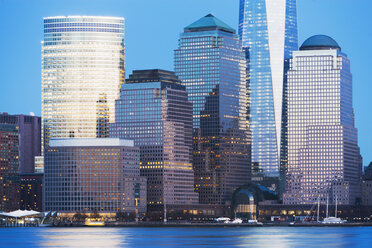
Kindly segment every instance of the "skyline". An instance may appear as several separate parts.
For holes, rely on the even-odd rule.
[[[223,21],[237,30],[238,24],[239,1],[218,0],[218,1],[205,0],[201,3],[191,0],[187,2],[165,0],[154,3],[148,0],[136,1],[89,1],[89,6],[86,0],[57,2],[58,1],[34,1],[33,4],[27,1],[16,0],[14,1],[0,0],[0,26],[5,32],[4,38],[0,41],[0,48],[3,55],[0,61],[2,78],[2,85],[0,111],[15,114],[27,114],[32,111],[37,115],[41,114],[40,88],[41,82],[40,68],[41,64],[40,53],[43,27],[42,22],[42,17],[61,15],[95,15],[125,17],[126,23],[126,78],[133,70],[159,68],[173,71],[173,50],[177,48],[178,37],[184,27],[193,21],[209,13],[213,13]],[[372,4],[365,0],[359,0],[360,4],[355,6],[349,1],[345,0],[337,1],[338,6],[334,6],[334,0],[323,1],[317,0],[310,1],[298,0],[299,44],[309,37],[314,34],[326,34],[335,39],[352,61],[352,70],[354,85],[354,103],[356,126],[359,131],[359,144],[362,152],[364,165],[368,165],[372,158],[372,133],[371,126],[372,118],[369,114],[367,101],[372,89],[368,75],[368,58],[372,56],[372,51],[366,51],[364,44],[371,43],[372,32],[368,26],[372,21],[368,19],[368,9],[371,9]],[[337,15],[344,16],[359,17],[340,19]],[[316,21],[312,18],[312,14],[317,15]],[[197,9],[190,2],[199,5]],[[138,15],[139,8],[141,8],[142,15]],[[19,68],[25,69],[19,74]]]

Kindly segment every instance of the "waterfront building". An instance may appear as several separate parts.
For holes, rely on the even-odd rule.
[[[369,162],[371,163],[367,166],[369,167],[365,167],[364,170],[363,179],[368,180],[372,180],[372,162]]]
[[[187,92],[173,72],[162,70],[139,70],[132,73],[121,88],[120,99],[116,101],[116,110],[115,123],[110,124],[110,137],[116,137],[134,140],[135,145],[140,147],[141,159],[141,176],[147,177],[147,200],[149,211],[161,211],[165,208],[170,208],[171,205],[175,206],[194,205],[198,203],[198,197],[194,190],[194,173],[192,165],[192,105],[188,98]]]
[[[20,209],[23,210],[32,210],[40,212],[42,211],[42,194],[43,174],[41,173],[29,173],[25,174],[20,174]]]
[[[124,83],[124,18],[92,16],[58,16],[44,18],[44,35],[42,43],[42,114],[43,142],[46,147],[50,138],[91,138],[108,136],[108,123],[114,121],[115,107],[115,101],[119,96],[120,85]]]
[[[372,206],[372,180],[363,180],[362,183],[362,193],[361,195],[362,205],[368,206]]]
[[[362,198],[361,196],[362,204],[366,206],[372,206],[372,161],[367,168],[366,166],[364,169],[364,171],[362,183]]]
[[[34,157],[41,154],[41,121],[40,117],[29,115],[9,115],[6,113],[1,113],[0,116],[0,195],[0,210],[7,211],[11,211],[19,209],[20,193],[20,173],[34,173]]]
[[[19,148],[18,146],[19,154],[19,162],[18,173],[34,173],[34,160],[35,156],[39,156],[41,153],[41,117],[36,116],[32,115],[10,115],[6,113],[2,113],[0,116],[0,123],[6,125],[15,125],[16,127],[19,139]]]
[[[239,34],[242,41],[242,45],[246,51],[248,64],[247,69],[248,74],[247,85],[250,101],[248,107],[250,129],[252,133],[252,161],[254,169],[253,179],[258,178],[257,181],[261,181],[268,177],[269,185],[271,180],[279,176],[279,165],[280,163],[283,171],[286,167],[286,99],[285,95],[286,91],[286,71],[288,68],[288,60],[291,56],[293,51],[298,50],[298,36],[297,19],[296,0],[240,0],[239,21]],[[281,163],[278,162],[281,155]]]
[[[259,184],[249,183],[242,186],[235,190],[232,199],[232,206],[231,204],[232,215],[236,218],[240,218],[244,220],[257,220],[258,214],[258,208],[260,204],[269,203],[267,202],[274,203],[278,203],[278,197],[276,193],[265,187]]]
[[[309,38],[302,45],[299,51],[295,51],[291,60],[288,75],[287,95],[288,99],[288,158],[287,187],[283,199],[285,204],[313,204],[319,199],[322,204],[329,198],[331,204],[336,202],[341,205],[352,205],[360,195],[361,163],[361,157],[358,145],[357,130],[354,125],[354,115],[352,103],[352,75],[350,71],[350,61],[335,40],[325,35],[317,35]]]
[[[186,88],[189,98],[193,105],[193,162],[195,173],[195,188],[199,195],[200,204],[224,205],[229,204],[234,190],[249,181],[251,165],[250,156],[250,135],[247,123],[246,65],[245,54],[241,47],[239,37],[231,27],[209,13],[204,17],[184,28],[184,32],[180,34],[179,45],[175,52],[175,72]]]
[[[20,192],[19,191],[20,184],[19,171],[19,134],[17,124],[17,118],[14,116],[9,116],[5,122],[3,118],[1,118],[2,122],[0,124],[0,192],[0,211],[8,212],[13,211],[19,209]]]
[[[77,138],[71,139],[51,139],[49,145],[45,150],[45,155],[44,204],[43,211],[57,211],[61,213],[94,213],[94,212],[111,214],[119,212],[129,212],[141,214],[146,212],[146,179],[140,176],[140,171],[139,148],[134,146],[133,141],[108,138],[103,139]]]

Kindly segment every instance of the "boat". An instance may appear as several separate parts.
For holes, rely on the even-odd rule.
[[[342,220],[341,218],[335,217],[327,217],[329,218],[325,218],[322,222],[322,224],[342,224],[346,223],[346,220]]]
[[[226,221],[230,221],[230,218],[226,217],[220,217],[214,220],[217,222],[221,222],[226,223]]]
[[[335,216],[329,217],[328,214],[328,196],[327,198],[327,202],[326,219],[325,217],[321,223],[324,224],[342,224],[346,223],[346,220],[342,220],[342,219],[337,217],[337,206],[338,200],[337,202],[337,197],[336,195],[335,210]]]
[[[234,219],[232,222],[231,220],[231,224],[240,224],[244,221],[242,219],[238,218]]]
[[[53,226],[53,222],[51,222],[50,218],[52,213],[50,210],[49,212],[45,212],[44,215],[43,219],[42,220],[38,225],[38,227],[49,227]],[[47,222],[46,221],[46,220],[50,222],[49,223]]]
[[[253,225],[261,225],[262,227],[263,223],[261,222],[256,221],[258,220],[248,220],[248,224]]]
[[[225,220],[224,223],[227,224],[240,224],[244,221],[243,220],[239,218],[236,218],[232,220],[228,219],[230,220]]]
[[[53,223],[42,223],[38,224],[38,227],[52,227],[53,225]]]

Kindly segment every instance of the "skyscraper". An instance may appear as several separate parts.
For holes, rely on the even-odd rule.
[[[283,197],[284,203],[289,204],[312,204],[319,200],[325,204],[328,197],[331,202],[340,204],[351,205],[355,203],[355,199],[360,196],[360,184],[362,163],[358,145],[357,130],[354,125],[354,115],[352,103],[352,76],[350,70],[350,61],[345,54],[341,52],[341,48],[332,38],[322,35],[316,35],[306,40],[302,45],[299,51],[295,51],[291,60],[288,75],[287,95],[288,99],[288,155],[287,190]]]
[[[5,119],[2,115],[0,126],[0,204],[0,211],[13,211],[19,209],[20,203],[20,187],[19,164],[19,134],[17,124],[17,118],[14,116],[9,116]]]
[[[10,211],[19,209],[20,198],[20,173],[34,173],[34,157],[41,154],[41,118],[36,116],[26,115],[9,115],[3,112],[0,116],[0,210],[6,211]]]
[[[285,96],[285,73],[286,69],[285,62],[298,47],[297,15],[296,6],[296,0],[240,0],[239,31],[242,41],[242,45],[247,52],[248,68],[249,73],[247,83],[247,88],[250,96],[249,111],[249,118],[250,128],[252,132],[252,162],[258,166],[265,176],[272,177],[277,177],[279,174],[280,143],[285,143],[286,123],[285,113],[286,109]],[[286,166],[286,151],[284,148],[282,155],[284,162],[284,166]],[[282,125],[282,108],[283,110],[283,132],[281,128]],[[281,133],[284,133],[284,140],[281,142]]]
[[[193,135],[194,139],[193,146],[195,178],[195,187],[199,195],[200,203],[224,205],[231,201],[233,191],[250,180],[250,147],[249,132],[247,128],[246,108],[246,67],[245,54],[242,49],[240,40],[234,29],[212,15],[208,15],[186,27],[180,37],[178,49],[175,50],[175,72],[186,88],[190,100],[193,104]]]
[[[173,72],[162,70],[139,70],[132,73],[121,88],[120,99],[116,101],[116,108],[115,123],[110,124],[110,137],[117,137],[134,140],[135,145],[140,147],[141,175],[147,177],[147,199],[149,211],[161,211],[172,206],[194,205],[198,203],[198,197],[194,190],[194,173],[192,165],[192,104],[188,100],[187,92]]]
[[[115,101],[119,96],[120,86],[124,81],[124,19],[115,17],[81,16],[59,16],[44,18],[44,39],[42,43],[42,97],[43,141],[46,146],[50,138],[84,137],[86,138],[107,137],[108,129],[108,123],[114,121]]]

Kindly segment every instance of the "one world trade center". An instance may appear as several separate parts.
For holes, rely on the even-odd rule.
[[[286,167],[286,93],[286,69],[288,65],[288,59],[292,56],[292,52],[298,49],[298,36],[297,19],[296,0],[240,0],[239,25],[239,33],[242,40],[242,45],[246,52],[248,62],[247,75],[247,85],[249,102],[248,113],[248,119],[252,135],[252,160],[254,167],[266,177],[279,177],[279,167]]]

